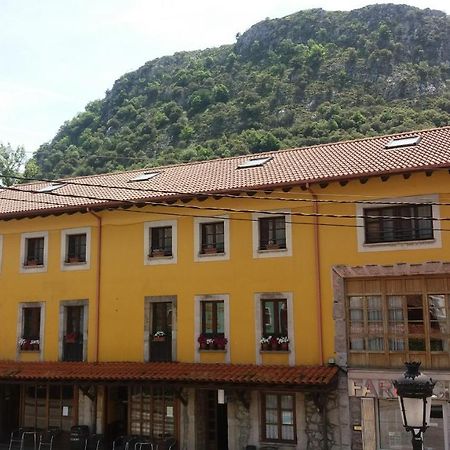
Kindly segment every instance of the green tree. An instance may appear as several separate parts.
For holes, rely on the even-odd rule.
[[[18,177],[25,161],[25,150],[23,146],[18,146],[17,148],[13,148],[9,143],[6,146],[0,143],[0,185],[9,186],[15,183],[17,183],[17,179],[14,177]]]

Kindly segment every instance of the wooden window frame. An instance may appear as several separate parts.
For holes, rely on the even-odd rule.
[[[68,387],[73,389],[73,395],[71,399],[71,407],[72,411],[71,418],[71,427],[77,423],[78,412],[77,399],[77,388],[73,385],[60,384],[52,385],[44,383],[32,383],[30,384],[26,384],[22,386],[21,397],[21,410],[20,414],[21,420],[21,424],[25,424],[25,417],[26,407],[25,403],[27,398],[26,390],[29,388],[34,388],[35,393],[34,400],[34,423],[33,428],[37,428],[38,413],[37,415],[38,401],[37,392],[38,388],[46,388],[45,401],[45,417],[40,416],[39,419],[44,419],[47,425],[45,428],[49,428],[50,418],[50,388],[57,386],[60,390],[59,401],[60,421],[59,428],[63,429],[62,424],[63,424],[62,407],[64,402],[63,395],[63,387]],[[70,428],[66,431],[70,431]]]
[[[200,254],[208,254],[211,250],[215,253],[223,254],[225,251],[225,225],[223,220],[212,222],[206,222],[200,223],[200,235],[201,239],[200,248]],[[212,242],[208,244],[208,238],[210,235],[212,238]],[[222,235],[222,242],[218,242],[218,237]],[[210,232],[209,229],[213,229]]]
[[[261,431],[261,440],[264,442],[276,443],[297,444],[297,428],[296,405],[296,396],[294,393],[282,392],[276,392],[269,391],[260,393],[261,409],[260,423]],[[277,423],[278,433],[279,439],[273,439],[267,438],[266,433],[266,395],[275,395],[277,398]],[[282,439],[282,413],[283,409],[281,408],[282,396],[290,396],[292,399],[292,403],[293,407],[291,411],[293,415],[293,440]]]
[[[24,306],[22,309],[22,338],[26,339],[39,340],[41,333],[41,318],[42,310],[41,306]],[[30,325],[30,322],[36,322],[37,324],[37,334],[29,333],[27,329],[27,324]],[[33,317],[34,314],[38,314],[38,317]],[[31,328],[34,328],[36,325],[31,325]]]
[[[364,218],[364,230],[365,244],[374,244],[393,243],[409,241],[422,241],[434,239],[433,215],[432,205],[424,203],[425,204],[410,204],[386,206],[375,208],[364,208],[363,212]],[[393,234],[391,238],[386,237],[386,233],[385,226],[389,223],[392,225],[390,230]],[[419,208],[427,208],[428,210],[425,216],[419,213]],[[419,227],[420,223],[426,223],[430,226],[424,230]],[[372,234],[370,230],[371,225],[375,225],[379,229]],[[419,217],[429,217],[429,219],[415,219]],[[408,217],[408,219],[403,219],[400,217]],[[427,234],[421,237],[421,233]]]
[[[261,299],[261,328],[262,326],[261,335],[262,337],[275,336],[275,337],[288,336],[288,314],[287,299]],[[265,313],[266,303],[273,303],[274,305],[273,311],[279,311],[278,306],[284,304],[286,311],[286,323],[285,325],[286,329],[286,333],[283,333],[281,329],[281,325],[279,316],[277,315],[273,317],[274,323],[274,333],[265,333]]]
[[[168,257],[172,256],[172,243],[173,227],[170,225],[166,225],[160,226],[149,227],[149,238],[150,244],[149,253],[149,257]],[[166,230],[170,230],[170,238],[166,237],[165,232]]]
[[[166,420],[165,422],[167,406],[165,391],[169,392],[172,391],[173,417],[174,424],[173,422],[174,437],[178,440],[179,414],[179,401],[173,390],[167,386],[156,386],[138,384],[130,386],[128,390],[128,430],[129,434],[135,434],[133,429],[133,417],[140,416],[139,419],[134,421],[139,425],[139,435],[147,435],[143,433],[143,423],[145,422],[149,423],[151,432],[148,436],[156,438],[161,438],[165,436],[154,436],[155,425],[154,418],[155,413],[154,402],[155,393],[158,391],[162,391],[164,393],[163,410],[164,411],[162,424],[163,430],[163,434],[166,434]],[[143,401],[144,397],[144,389],[150,392],[150,406],[151,416],[150,420],[143,417],[144,413]],[[139,409],[133,409],[133,395],[140,395],[140,404]]]
[[[67,234],[66,256],[65,263],[86,263],[87,259],[87,233],[74,233],[72,234]],[[84,242],[82,241],[84,237]]]
[[[29,237],[25,238],[25,245],[24,260],[23,264],[27,267],[32,266],[43,266],[45,257],[45,236],[38,236],[36,237]],[[32,262],[35,261],[35,263]]]
[[[259,250],[287,249],[286,228],[286,218],[283,214],[279,216],[269,217],[262,217],[258,218],[259,239],[258,242]],[[277,239],[276,235],[277,230],[282,229],[284,237],[281,239]]]
[[[446,277],[447,281],[441,281],[442,277],[411,276],[400,278],[393,277],[355,280],[349,281],[362,288],[350,289],[346,286],[346,304],[347,350],[349,354],[350,364],[356,366],[389,366],[396,367],[402,365],[401,361],[420,360],[426,368],[439,368],[450,363],[450,277]],[[381,310],[380,333],[370,333],[368,316],[367,299],[374,296],[381,298]],[[358,326],[352,328],[352,317],[350,302],[352,298],[362,298],[362,312],[354,316],[362,317],[353,320]],[[379,349],[370,349],[368,341],[369,337],[380,338],[383,343],[383,347]],[[439,309],[443,309],[444,313],[437,316],[435,310],[437,306],[432,304],[434,297],[441,297]],[[352,348],[352,339],[359,340],[364,344],[361,348]],[[406,289],[394,290],[391,283],[398,283]],[[414,307],[414,301],[420,298],[420,305]],[[424,343],[422,349],[419,345],[421,341]],[[437,279],[436,284],[433,284],[433,279]],[[398,305],[393,304],[397,298]],[[421,311],[417,315],[414,311]],[[412,346],[417,343],[417,347]],[[377,283],[378,287],[374,288]]]
[[[209,338],[212,337],[225,337],[225,332],[219,333],[218,330],[218,315],[217,308],[218,304],[222,304],[223,308],[223,322],[222,327],[225,331],[225,304],[223,300],[204,300],[200,301],[201,315],[201,332],[204,336]],[[206,332],[206,305],[212,304],[213,326],[212,325],[213,331],[210,333]]]

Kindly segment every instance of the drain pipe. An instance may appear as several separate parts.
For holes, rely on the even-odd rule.
[[[101,290],[101,274],[102,252],[102,217],[94,212],[87,208],[87,212],[96,218],[98,226],[97,249],[97,262],[96,285],[95,314],[96,314],[95,341],[95,353],[94,362],[99,362],[99,348],[100,326],[100,312]]]
[[[319,357],[320,365],[324,365],[323,342],[323,333],[322,310],[322,294],[321,271],[320,245],[319,222],[319,217],[318,215],[319,211],[317,199],[317,196],[311,188],[308,182],[306,186],[309,193],[311,194],[313,202],[313,211],[315,215],[313,219],[314,235],[314,246],[315,268],[316,301],[317,320],[318,330],[318,337]]]

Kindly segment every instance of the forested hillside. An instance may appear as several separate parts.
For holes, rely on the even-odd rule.
[[[262,21],[238,37],[235,44],[194,52],[184,52],[150,61],[137,70],[121,77],[103,99],[87,104],[85,111],[63,124],[52,141],[41,146],[26,169],[37,176],[56,177],[87,174],[177,162],[227,156],[445,125],[450,123],[450,18],[445,13],[399,5],[375,5],[348,12],[328,12],[320,9],[304,11],[279,19]]]

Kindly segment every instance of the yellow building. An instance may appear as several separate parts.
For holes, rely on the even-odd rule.
[[[406,360],[416,359],[441,378],[444,388],[450,380],[448,305],[450,286],[449,240],[446,233],[449,211],[450,126],[439,129],[239,157],[119,173],[17,185],[0,191],[0,435],[7,442],[11,431],[24,426],[33,429],[61,428],[65,439],[72,425],[84,425],[110,442],[122,435],[135,435],[137,440],[172,438],[179,449],[206,450],[269,448],[288,449],[350,449],[351,442],[362,442],[366,448],[389,449],[401,441],[388,383]],[[435,403],[436,416],[447,417],[446,403]],[[373,441],[362,439],[361,428],[377,437]],[[433,437],[448,449],[447,436]]]

